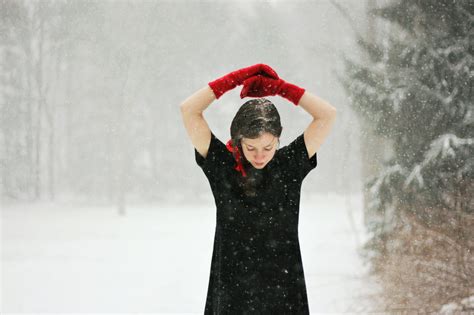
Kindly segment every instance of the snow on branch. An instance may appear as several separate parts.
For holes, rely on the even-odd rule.
[[[460,138],[455,135],[451,133],[449,133],[440,136],[431,143],[430,148],[426,153],[424,161],[421,163],[424,165],[430,163],[439,157],[443,159],[449,156],[454,157],[456,156],[456,152],[461,146],[468,145],[474,145],[474,138]]]
[[[456,150],[459,150],[460,147],[466,145],[474,145],[474,138],[468,138],[466,139],[458,137],[450,132],[449,134],[445,134],[432,141],[430,148],[425,154],[425,158],[420,164],[416,164],[406,179],[404,183],[404,188],[411,184],[415,179],[420,188],[424,186],[424,181],[421,172],[424,167],[430,163],[439,162],[440,159],[445,159],[449,157],[456,157]]]

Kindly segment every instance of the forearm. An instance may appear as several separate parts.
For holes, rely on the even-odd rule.
[[[189,113],[194,114],[202,114],[212,102],[216,99],[214,94],[208,84],[206,86],[197,91],[186,99],[181,103],[181,109]]]
[[[311,93],[306,90],[302,96],[298,104],[301,107],[307,112],[315,119],[323,119],[330,118],[334,117],[336,112],[336,108],[334,107],[326,101],[319,97]]]

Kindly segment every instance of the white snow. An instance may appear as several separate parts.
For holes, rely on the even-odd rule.
[[[423,162],[424,165],[432,162],[437,159],[443,159],[456,156],[455,150],[460,148],[461,146],[465,145],[467,146],[474,145],[474,138],[461,138],[452,133],[448,133],[440,136],[430,143],[430,149],[426,152],[425,156],[425,160]]]
[[[48,204],[19,205],[4,207],[1,212],[2,226],[2,272],[1,313],[102,313],[107,312],[160,314],[169,313],[203,313],[209,277],[215,222],[215,209],[212,199],[203,205],[186,207],[165,205],[129,207],[126,216],[121,217],[113,207],[89,207],[71,206],[64,203]],[[362,198],[359,194],[347,199],[343,196],[323,195],[306,200],[303,192],[300,214],[300,243],[311,313],[316,314],[363,310],[371,301],[362,298],[377,289],[373,281],[364,276],[365,269],[357,255],[357,247],[366,238],[362,224]],[[351,227],[348,214],[348,206],[352,209],[356,232]]]

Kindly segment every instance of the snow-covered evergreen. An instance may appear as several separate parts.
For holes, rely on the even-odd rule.
[[[367,256],[371,258],[374,268],[386,282],[387,306],[429,310],[437,309],[448,301],[455,303],[469,296],[469,288],[474,286],[473,232],[474,212],[474,168],[473,79],[474,69],[472,26],[474,7],[471,1],[417,1],[401,0],[371,11],[390,31],[374,42],[359,38],[359,44],[366,54],[368,62],[362,63],[346,59],[347,77],[343,81],[353,103],[353,107],[365,123],[370,125],[374,133],[393,142],[393,154],[376,176],[367,179],[366,184],[370,199],[366,206],[367,221],[372,237],[366,244]],[[443,268],[434,269],[434,264],[440,261],[443,250],[447,250],[451,259],[442,260]],[[456,277],[453,283],[445,280],[447,273]],[[416,273],[409,273],[415,264],[419,268]],[[444,243],[456,245],[448,249],[443,249]],[[449,290],[442,281],[449,282]]]

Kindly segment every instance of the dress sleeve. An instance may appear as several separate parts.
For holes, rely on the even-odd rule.
[[[317,166],[317,151],[313,156],[309,157],[304,139],[304,133],[300,135],[288,145],[280,149],[282,151],[281,156],[286,166],[287,171],[292,175],[296,176],[297,179],[303,180],[309,172]]]
[[[205,174],[210,180],[215,178],[224,171],[225,167],[231,167],[229,162],[229,158],[232,158],[231,152],[228,151],[224,143],[222,143],[211,131],[211,139],[206,159],[194,148],[195,154],[195,160],[198,166],[203,170]]]

